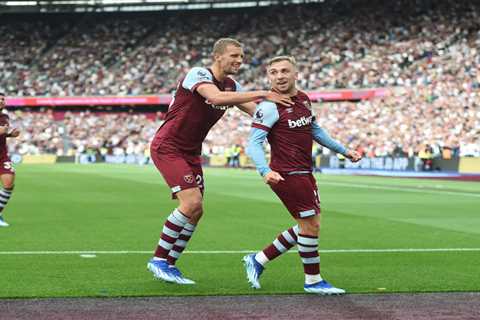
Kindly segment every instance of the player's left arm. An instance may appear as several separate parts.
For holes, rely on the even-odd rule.
[[[268,101],[263,101],[257,105],[255,115],[252,122],[252,128],[250,133],[246,150],[247,155],[251,158],[262,177],[264,177],[272,172],[266,161],[265,153],[263,148],[263,144],[267,137],[271,129],[279,119],[279,116],[276,104]]]
[[[353,162],[357,162],[361,159],[361,155],[356,151],[347,149],[344,145],[330,137],[330,135],[314,121],[312,123],[312,132],[313,138],[316,142],[325,147],[335,152],[343,155],[349,159]]]
[[[266,139],[268,132],[264,130],[257,128],[252,128],[249,136],[248,143],[246,151],[247,155],[251,158],[255,165],[258,171],[262,177],[268,173],[272,171],[268,165],[266,160],[265,153],[263,148],[263,144]]]

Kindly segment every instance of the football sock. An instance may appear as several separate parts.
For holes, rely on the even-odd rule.
[[[154,254],[155,257],[159,258],[166,259],[170,250],[171,250],[178,238],[182,230],[188,221],[188,217],[187,217],[176,208],[169,216],[163,227],[163,228],[157,248]]]
[[[196,226],[192,224],[188,223],[186,223],[181,231],[179,236],[172,248],[169,252],[167,257],[167,261],[172,265],[175,265],[176,262],[185,248],[192,235],[195,230]]]
[[[3,188],[1,189],[0,190],[0,217],[2,216],[2,212],[4,208],[7,204],[12,194],[13,190],[14,189],[9,189]]]
[[[312,284],[317,283],[323,280],[320,274],[313,275],[305,274],[305,283],[308,284]]]
[[[257,253],[254,259],[261,264],[264,265],[268,262],[276,258],[293,247],[297,242],[298,231],[299,229],[297,224],[287,230],[283,231],[272,243],[263,250]]]
[[[298,250],[304,267],[305,279],[306,283],[309,284],[315,283],[321,281],[320,272],[320,259],[318,251],[318,237],[299,234],[298,237]]]

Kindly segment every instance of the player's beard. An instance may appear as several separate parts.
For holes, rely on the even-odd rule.
[[[277,84],[274,88],[274,90],[282,94],[290,94],[294,92],[295,90],[295,84],[294,82],[292,83],[287,82],[287,83],[280,85]]]
[[[224,70],[225,74],[228,75],[234,75],[238,74],[239,70],[240,70],[241,64],[238,67],[233,64],[229,64]]]

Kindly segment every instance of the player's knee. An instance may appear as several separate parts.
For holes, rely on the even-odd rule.
[[[184,202],[184,207],[185,213],[186,213],[191,217],[196,217],[201,216],[201,215],[203,211],[203,205],[202,200],[200,197],[199,199],[193,198],[195,199],[191,199],[185,203]]]
[[[4,184],[3,187],[5,190],[10,191],[10,192],[14,190],[14,186],[13,182],[9,183],[11,182],[8,182]]]
[[[320,225],[318,220],[314,220],[309,223],[310,232],[311,230],[312,234],[319,235]]]
[[[320,225],[319,220],[313,217],[303,220],[301,224],[301,233],[312,236],[318,236],[320,228]]]
[[[192,204],[192,210],[194,215],[197,219],[198,220],[201,216],[203,213],[203,205],[202,200],[197,200],[199,201],[194,201]]]
[[[201,218],[203,215],[203,207],[200,207],[196,212],[194,216],[194,221],[198,222]]]

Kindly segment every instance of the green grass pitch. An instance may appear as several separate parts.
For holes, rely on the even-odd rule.
[[[5,211],[5,218],[12,226],[0,229],[0,298],[15,297],[143,296],[158,295],[278,294],[303,293],[303,267],[297,253],[288,253],[269,264],[261,280],[262,289],[254,291],[247,285],[241,260],[245,250],[259,250],[272,241],[279,232],[294,224],[293,220],[273,193],[253,170],[205,169],[205,178],[207,186],[204,217],[188,247],[178,264],[185,275],[197,281],[196,286],[179,286],[156,281],[145,267],[158,239],[162,224],[175,205],[163,180],[152,166],[58,164],[54,165],[21,165],[17,167],[16,191]],[[387,292],[480,291],[480,187],[479,183],[367,177],[316,175],[323,209],[320,245],[323,277],[351,293]],[[442,249],[437,251],[374,251],[374,249]],[[96,252],[96,257],[86,258],[80,256],[80,252]],[[217,253],[204,251],[233,251],[233,253]]]

